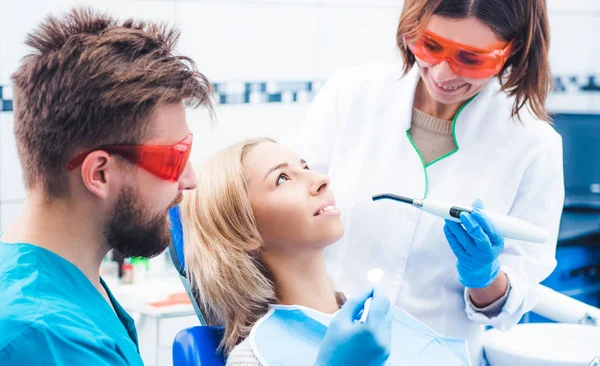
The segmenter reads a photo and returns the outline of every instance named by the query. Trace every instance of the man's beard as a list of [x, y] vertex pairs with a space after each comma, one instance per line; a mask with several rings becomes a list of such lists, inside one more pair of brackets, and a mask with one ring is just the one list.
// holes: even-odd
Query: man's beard
[[[110, 248], [116, 250], [125, 257], [141, 257], [150, 258], [158, 255], [164, 251], [171, 243], [171, 238], [167, 216], [165, 212], [152, 215], [148, 210], [137, 194], [137, 190], [131, 187], [126, 187], [120, 193], [113, 210], [112, 216], [105, 225], [104, 233]], [[181, 195], [171, 204], [171, 208], [181, 202]]]

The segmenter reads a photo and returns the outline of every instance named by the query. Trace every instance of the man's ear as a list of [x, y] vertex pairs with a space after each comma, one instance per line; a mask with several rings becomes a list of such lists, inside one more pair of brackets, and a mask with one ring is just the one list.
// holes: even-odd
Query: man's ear
[[116, 160], [115, 159], [111, 159], [109, 154], [104, 151], [98, 150], [90, 153], [85, 159], [81, 167], [81, 175], [83, 183], [90, 192], [100, 198], [106, 198], [109, 194], [109, 181], [114, 178], [114, 172]]

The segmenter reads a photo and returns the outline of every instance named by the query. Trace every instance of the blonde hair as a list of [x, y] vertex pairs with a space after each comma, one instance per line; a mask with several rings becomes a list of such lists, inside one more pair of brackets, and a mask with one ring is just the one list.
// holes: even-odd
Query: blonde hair
[[185, 191], [181, 209], [184, 238], [186, 271], [193, 288], [196, 292], [209, 320], [209, 324], [217, 318], [225, 327], [225, 334], [220, 346], [227, 354], [241, 341], [247, 337], [253, 324], [268, 311], [268, 305], [276, 300], [275, 286], [266, 268], [260, 261], [257, 250], [251, 250], [251, 243], [261, 243], [260, 237], [248, 194], [242, 161], [247, 153], [261, 142], [276, 142], [268, 137], [243, 141], [221, 151], [212, 157], [197, 171], [198, 185], [196, 191]]

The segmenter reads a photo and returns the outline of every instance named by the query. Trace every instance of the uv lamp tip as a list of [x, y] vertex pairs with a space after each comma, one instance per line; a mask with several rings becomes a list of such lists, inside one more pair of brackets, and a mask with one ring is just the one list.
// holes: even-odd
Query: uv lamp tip
[[384, 199], [388, 199], [396, 201], [405, 203], [410, 204], [412, 205], [415, 201], [411, 198], [406, 197], [388, 193], [383, 193], [385, 194], [377, 194], [372, 196], [373, 201], [376, 201]]

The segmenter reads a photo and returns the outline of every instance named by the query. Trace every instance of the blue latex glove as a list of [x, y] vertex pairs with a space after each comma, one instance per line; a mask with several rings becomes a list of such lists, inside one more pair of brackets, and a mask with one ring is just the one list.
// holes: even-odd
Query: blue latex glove
[[500, 267], [498, 256], [504, 251], [504, 236], [491, 220], [482, 214], [483, 203], [478, 199], [473, 202], [472, 214], [462, 213], [460, 217], [462, 225], [445, 219], [444, 233], [457, 259], [456, 267], [459, 275], [459, 282], [467, 288], [484, 288], [490, 285], [498, 274]]
[[[388, 295], [381, 287], [377, 286], [360, 296], [349, 299], [343, 306], [332, 321], [326, 333], [320, 348], [316, 363], [317, 366], [365, 365], [383, 365], [387, 360], [390, 354], [393, 313], [390, 307], [390, 301]], [[373, 297], [369, 314], [364, 324], [357, 321], [367, 298]]]

